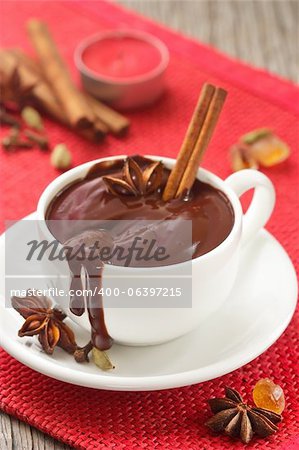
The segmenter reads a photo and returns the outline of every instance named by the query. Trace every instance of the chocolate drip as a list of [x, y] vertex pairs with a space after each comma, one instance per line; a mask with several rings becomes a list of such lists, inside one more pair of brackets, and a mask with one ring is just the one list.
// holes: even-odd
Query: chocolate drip
[[[91, 341], [93, 346], [101, 350], [105, 350], [109, 349], [112, 345], [113, 341], [108, 332], [106, 327], [104, 315], [103, 302], [102, 294], [99, 293], [95, 295], [89, 295], [87, 301], [87, 308], [90, 322], [91, 326]], [[102, 286], [102, 273], [103, 269], [101, 267], [98, 277], [92, 276], [88, 276], [89, 280], [89, 286], [91, 290], [97, 289]]]
[[[72, 313], [78, 316], [82, 316], [85, 310], [84, 298], [85, 297], [76, 295], [72, 295], [70, 299], [70, 309]], [[74, 275], [73, 273], [71, 281], [70, 290], [70, 291], [75, 292], [81, 290], [82, 290], [82, 286], [81, 277], [80, 275]]]
[[[89, 319], [91, 326], [91, 341], [93, 346], [101, 350], [107, 350], [112, 346], [113, 340], [108, 333], [105, 322], [103, 306], [103, 300], [101, 292], [102, 284], [102, 276], [104, 265], [99, 258], [98, 248], [102, 245], [112, 247], [112, 241], [108, 233], [102, 230], [88, 230], [75, 236], [64, 243], [64, 247], [66, 256], [72, 276], [70, 288], [74, 290], [75, 294], [70, 298], [70, 309], [75, 315], [80, 316], [85, 312], [85, 302], [83, 292], [84, 288], [89, 291], [86, 300]], [[85, 287], [82, 283], [81, 279], [82, 269], [85, 276]], [[79, 295], [76, 291], [80, 291], [81, 295]]]

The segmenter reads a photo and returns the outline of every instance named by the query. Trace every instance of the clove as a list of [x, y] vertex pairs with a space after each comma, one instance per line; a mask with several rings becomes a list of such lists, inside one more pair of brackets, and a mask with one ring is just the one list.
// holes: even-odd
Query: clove
[[49, 148], [49, 144], [48, 139], [46, 136], [42, 135], [27, 129], [25, 129], [24, 132], [24, 134], [28, 139], [30, 141], [34, 144], [37, 144], [40, 149], [43, 150], [48, 150]]
[[79, 347], [75, 350], [74, 355], [76, 362], [80, 363], [85, 362], [89, 362], [89, 358], [88, 356], [91, 351], [93, 347], [92, 343], [90, 342], [83, 347]]
[[12, 126], [16, 128], [20, 128], [21, 124], [21, 122], [13, 116], [11, 114], [7, 113], [5, 109], [1, 108], [0, 109], [0, 121], [1, 125], [7, 125]]
[[89, 362], [89, 353], [92, 352], [92, 357], [93, 361], [100, 369], [105, 371], [107, 370], [114, 369], [114, 367], [109, 358], [106, 352], [100, 350], [94, 347], [93, 347], [91, 340], [88, 344], [83, 347], [79, 347], [75, 350], [74, 355], [76, 362], [81, 363], [85, 362]]
[[4, 137], [2, 140], [2, 145], [4, 149], [9, 150], [14, 150], [18, 148], [28, 149], [32, 149], [33, 145], [31, 142], [24, 140], [20, 138], [20, 133], [19, 128], [17, 128], [13, 127], [10, 131], [9, 135]]

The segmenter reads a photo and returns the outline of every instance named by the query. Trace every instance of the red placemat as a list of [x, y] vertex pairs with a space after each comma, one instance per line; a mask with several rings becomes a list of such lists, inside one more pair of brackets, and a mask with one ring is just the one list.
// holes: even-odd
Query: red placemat
[[[171, 61], [167, 76], [168, 91], [158, 104], [147, 110], [130, 114], [133, 127], [125, 139], [108, 138], [106, 142], [98, 146], [87, 143], [58, 125], [46, 121], [46, 127], [51, 137], [51, 143], [65, 142], [72, 150], [75, 165], [98, 157], [116, 154], [149, 153], [175, 157], [179, 147], [202, 84], [206, 80], [223, 85], [230, 93], [220, 122], [203, 165], [225, 178], [230, 172], [226, 149], [243, 133], [259, 126], [269, 126], [291, 145], [293, 152], [289, 161], [266, 172], [275, 184], [277, 192], [277, 206], [268, 227], [284, 246], [298, 267], [298, 154], [299, 130], [298, 126], [299, 90], [291, 83], [234, 61], [205, 46], [199, 44], [110, 3], [102, 2], [52, 2], [2, 1], [2, 46], [20, 46], [30, 50], [24, 27], [26, 19], [33, 16], [42, 18], [48, 22], [63, 54], [74, 71], [72, 57], [75, 46], [84, 36], [103, 29], [128, 26], [150, 31], [165, 41], [171, 51]], [[277, 381], [285, 390], [287, 406], [279, 433], [266, 440], [253, 440], [250, 446], [256, 448], [294, 450], [299, 447], [298, 407], [297, 400], [299, 389], [297, 364], [299, 357], [298, 312], [285, 333], [269, 350], [246, 366], [217, 380], [185, 388], [156, 392], [132, 393], [100, 391], [65, 384], [36, 373], [14, 360], [2, 350], [0, 354], [0, 406], [6, 412], [79, 449], [220, 449], [243, 448], [242, 443], [232, 442], [228, 437], [213, 437], [202, 423], [210, 416], [205, 400], [214, 395], [222, 395], [224, 385], [231, 385], [249, 396], [255, 382], [262, 377], [269, 377]], [[2, 219], [19, 219], [34, 210], [39, 196], [44, 188], [58, 174], [49, 164], [49, 156], [36, 150], [8, 154], [1, 151], [1, 180], [6, 180], [1, 189]]]

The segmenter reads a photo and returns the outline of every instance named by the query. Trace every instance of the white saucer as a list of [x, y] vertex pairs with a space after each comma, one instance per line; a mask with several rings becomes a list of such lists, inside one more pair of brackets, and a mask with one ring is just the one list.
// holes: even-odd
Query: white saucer
[[[154, 390], [178, 387], [206, 381], [228, 373], [246, 364], [261, 354], [278, 339], [289, 323], [294, 312], [297, 298], [297, 281], [295, 271], [288, 256], [280, 244], [267, 231], [262, 230], [251, 244], [243, 251], [238, 278], [232, 293], [226, 303], [198, 329], [188, 335], [165, 344], [149, 347], [129, 347], [114, 345], [108, 353], [117, 368], [109, 372], [102, 372], [92, 364], [76, 364], [71, 357], [58, 348], [51, 357], [42, 352], [36, 338], [17, 338], [17, 331], [24, 320], [12, 309], [5, 309], [3, 296], [4, 286], [0, 286], [0, 320], [1, 346], [11, 355], [22, 363], [41, 373], [65, 382], [99, 389], [118, 390]], [[80, 343], [87, 342], [90, 335], [72, 322], [71, 323]], [[3, 255], [4, 240], [2, 235], [0, 242], [0, 251]], [[0, 275], [3, 280], [4, 268], [2, 263], [0, 267]], [[35, 219], [34, 214], [27, 218]]]

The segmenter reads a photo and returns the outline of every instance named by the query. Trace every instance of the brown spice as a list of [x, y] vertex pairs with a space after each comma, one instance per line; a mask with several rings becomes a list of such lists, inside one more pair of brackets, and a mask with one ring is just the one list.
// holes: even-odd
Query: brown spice
[[256, 408], [245, 404], [240, 394], [232, 388], [226, 387], [225, 392], [226, 396], [223, 398], [213, 398], [208, 401], [211, 410], [215, 415], [206, 422], [206, 425], [213, 431], [217, 433], [224, 433], [232, 437], [240, 437], [241, 441], [245, 444], [249, 443], [255, 434], [261, 437], [267, 437], [275, 433], [278, 429], [277, 424], [282, 420], [282, 416], [271, 411], [261, 408]]
[[183, 175], [175, 197], [181, 197], [186, 191], [189, 192], [195, 180], [199, 165], [203, 157], [205, 151], [210, 141], [217, 123], [225, 101], [227, 93], [225, 90], [217, 87], [212, 99], [199, 135], [189, 161]]
[[74, 353], [74, 357], [75, 359], [78, 363], [89, 362], [89, 353], [92, 352], [92, 357], [95, 364], [102, 370], [107, 371], [105, 370], [110, 370], [115, 368], [111, 362], [107, 353], [96, 348], [92, 346], [91, 340], [88, 344], [81, 348], [78, 347], [77, 349]]
[[[129, 120], [125, 117], [87, 94], [80, 92], [77, 88], [72, 85], [77, 99], [82, 97], [82, 102], [88, 106], [89, 113], [92, 117], [92, 122], [88, 127], [74, 126], [67, 113], [64, 112], [63, 104], [53, 90], [52, 83], [48, 83], [38, 62], [34, 60], [27, 55], [20, 49], [7, 49], [5, 50], [0, 50], [0, 84], [2, 99], [5, 103], [14, 101], [19, 107], [29, 106], [33, 107], [40, 112], [48, 114], [60, 123], [69, 126], [78, 134], [84, 138], [94, 142], [100, 142], [105, 136], [109, 132], [119, 136], [125, 134], [130, 124]], [[66, 71], [66, 66], [62, 67], [69, 80], [69, 75]], [[62, 99], [69, 103], [69, 97]], [[73, 103], [73, 95], [71, 99]]]
[[205, 83], [199, 97], [198, 102], [194, 111], [185, 136], [174, 167], [169, 176], [163, 195], [164, 201], [167, 201], [175, 197], [178, 188], [182, 177], [189, 161], [204, 121], [213, 96], [216, 88], [212, 85]]
[[11, 302], [13, 307], [25, 320], [25, 322], [17, 334], [21, 337], [28, 336], [37, 336], [44, 351], [48, 354], [52, 355], [56, 346], [60, 347], [68, 353], [73, 355], [77, 363], [89, 362], [89, 353], [92, 352], [94, 363], [103, 370], [108, 370], [114, 368], [106, 352], [95, 349], [90, 341], [83, 347], [78, 347], [73, 330], [63, 322], [67, 316], [63, 311], [58, 308], [51, 308], [52, 302], [46, 297], [33, 295], [28, 291], [26, 297], [12, 297]]
[[89, 354], [93, 348], [91, 341], [83, 347], [78, 347], [74, 353], [74, 357], [75, 359], [78, 363], [89, 362]]
[[36, 19], [30, 19], [27, 24], [27, 29], [32, 43], [38, 55], [42, 71], [50, 86], [60, 103], [72, 127], [76, 129], [87, 129], [92, 126], [94, 119], [94, 115], [83, 96], [76, 88], [71, 79], [64, 62], [50, 33], [46, 24]]
[[5, 111], [5, 109], [0, 107], [0, 124], [3, 125], [8, 125], [16, 128], [20, 128], [21, 126], [21, 122], [13, 116]]
[[13, 151], [17, 149], [29, 149], [33, 148], [33, 144], [30, 142], [21, 138], [19, 128], [15, 128], [13, 127], [10, 131], [9, 135], [4, 137], [2, 140], [2, 145], [5, 150]]
[[163, 174], [163, 165], [160, 161], [150, 164], [143, 169], [138, 164], [133, 158], [128, 157], [125, 162], [121, 178], [118, 178], [110, 176], [104, 176], [103, 179], [109, 191], [113, 194], [118, 196], [121, 195], [132, 195], [136, 196], [141, 195], [147, 195], [159, 189], [161, 185]]
[[176, 197], [180, 197], [187, 192], [189, 192], [195, 180], [199, 164], [210, 141], [218, 120], [221, 111], [227, 94], [225, 90], [206, 83], [203, 88], [189, 126], [184, 140], [176, 162], [169, 176], [163, 195], [163, 200], [168, 201]]
[[55, 308], [51, 308], [51, 301], [46, 297], [40, 297], [32, 295], [28, 292], [26, 297], [12, 297], [11, 301], [13, 308], [17, 310], [21, 316], [25, 318], [25, 322], [17, 334], [21, 337], [37, 335], [44, 351], [48, 354], [52, 354], [56, 346], [60, 347], [72, 355], [77, 348], [77, 346], [73, 332], [63, 321], [67, 316], [59, 309]]
[[7, 98], [10, 92], [10, 100], [12, 100], [22, 107], [28, 105], [33, 106], [47, 113], [60, 122], [65, 124], [67, 123], [60, 106], [47, 83], [42, 76], [38, 64], [20, 50], [14, 49], [9, 49], [0, 51], [0, 68], [3, 75], [3, 86], [7, 93]]
[[43, 150], [48, 150], [49, 148], [49, 144], [47, 136], [39, 134], [28, 129], [26, 129], [24, 130], [24, 134], [28, 139], [28, 140], [35, 144], [37, 144], [40, 149]]
[[130, 121], [126, 117], [115, 111], [106, 105], [94, 98], [87, 94], [85, 94], [85, 98], [93, 111], [99, 122], [106, 126], [107, 130], [111, 131], [114, 134], [118, 136], [123, 136], [127, 131], [130, 125]]

